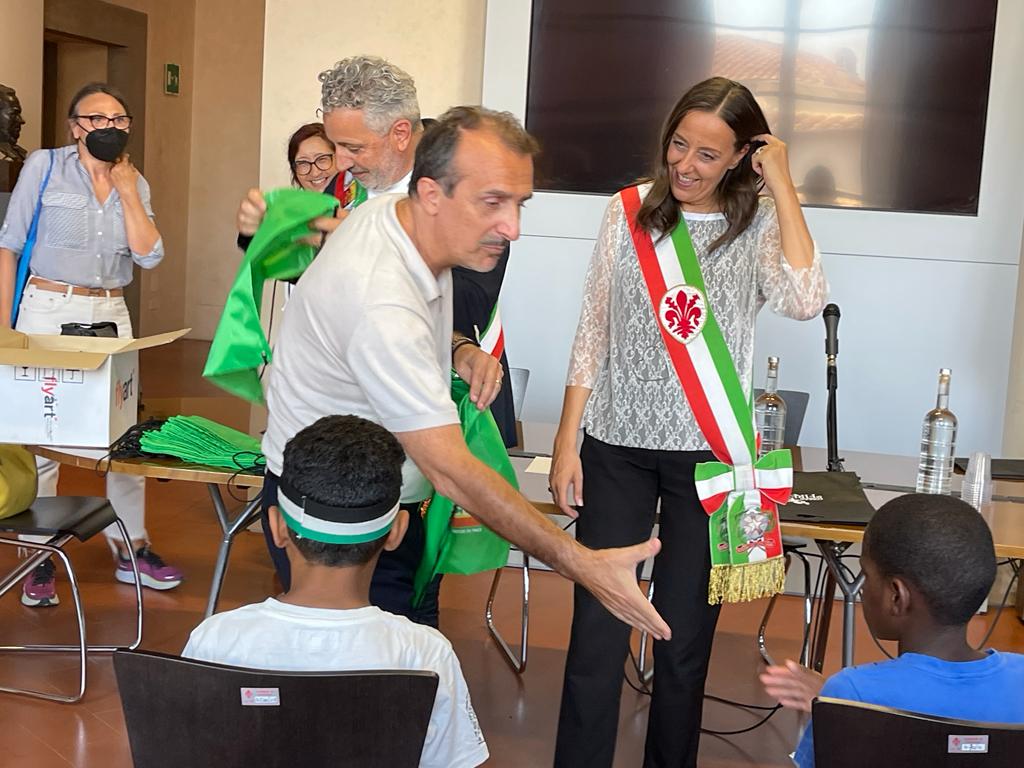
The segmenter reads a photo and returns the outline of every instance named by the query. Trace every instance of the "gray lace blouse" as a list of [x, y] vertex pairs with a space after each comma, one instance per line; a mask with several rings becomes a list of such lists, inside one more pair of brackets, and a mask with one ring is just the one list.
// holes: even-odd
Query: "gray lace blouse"
[[[620, 195], [614, 195], [606, 210], [586, 279], [582, 311], [571, 354], [567, 384], [591, 389], [582, 424], [589, 435], [603, 442], [622, 446], [668, 450], [708, 450], [708, 445], [698, 427], [664, 347], [630, 235]], [[735, 362], [743, 388], [750, 393], [756, 314], [765, 303], [778, 314], [804, 321], [818, 315], [826, 302], [828, 287], [816, 247], [812, 266], [795, 270], [784, 260], [774, 199], [762, 196], [752, 224], [737, 238], [709, 255], [706, 248], [727, 228], [723, 213], [684, 214], [707, 287], [707, 298]]]

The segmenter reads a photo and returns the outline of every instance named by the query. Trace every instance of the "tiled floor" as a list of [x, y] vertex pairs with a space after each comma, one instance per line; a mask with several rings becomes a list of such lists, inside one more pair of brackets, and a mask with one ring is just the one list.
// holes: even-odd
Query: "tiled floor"
[[[447, 577], [442, 592], [442, 630], [452, 640], [462, 663], [496, 768], [528, 768], [550, 766], [572, 602], [569, 584], [557, 575], [537, 573], [532, 580], [530, 659], [522, 679], [511, 672], [488, 637], [482, 618], [490, 576]], [[22, 768], [65, 768], [70, 765], [118, 768], [132, 765], [110, 659], [99, 655], [90, 661], [87, 696], [79, 705], [60, 705], [0, 694], [0, 765]], [[219, 530], [203, 486], [150, 481], [147, 493], [150, 508], [148, 526], [156, 549], [185, 570], [189, 578], [179, 589], [164, 593], [146, 591], [144, 648], [177, 653], [203, 614]], [[756, 680], [758, 662], [753, 637], [764, 605], [726, 606], [718, 630], [707, 692], [751, 703], [768, 703]], [[133, 590], [113, 581], [113, 564], [102, 538], [68, 548], [80, 576], [92, 642], [114, 641], [131, 633]], [[739, 736], [702, 739], [701, 766], [785, 766], [798, 728], [795, 716], [782, 711], [761, 729]], [[0, 600], [0, 643], [73, 637], [73, 618], [66, 578], [61, 573], [58, 589], [64, 602], [56, 609], [23, 608], [13, 591]], [[244, 533], [235, 545], [220, 608], [225, 609], [261, 599], [273, 591], [273, 575], [260, 535]], [[161, 358], [145, 360], [146, 398], [160, 399], [220, 397], [190, 374], [202, 356], [202, 346], [185, 344]], [[65, 689], [75, 684], [75, 660], [0, 654], [0, 685], [21, 684]], [[646, 698], [624, 686], [616, 768], [639, 765], [646, 719]], [[778, 607], [770, 631], [772, 651], [779, 657], [797, 655], [800, 603], [788, 597]], [[705, 708], [705, 727], [732, 731], [756, 722], [753, 715], [709, 701]], [[497, 620], [510, 636], [517, 636], [516, 577], [510, 572], [503, 581]], [[1001, 649], [1024, 651], [1024, 625], [1008, 610], [999, 623], [991, 644]], [[103, 482], [84, 471], [67, 471], [62, 477], [62, 493], [102, 495]], [[247, 416], [235, 406], [206, 399], [202, 405], [243, 427]], [[882, 657], [860, 623], [857, 650], [858, 662]], [[981, 615], [972, 624], [972, 639], [979, 641], [991, 618]], [[838, 642], [833, 642], [826, 672], [837, 669]], [[13, 564], [13, 550], [0, 552], [0, 568]]]

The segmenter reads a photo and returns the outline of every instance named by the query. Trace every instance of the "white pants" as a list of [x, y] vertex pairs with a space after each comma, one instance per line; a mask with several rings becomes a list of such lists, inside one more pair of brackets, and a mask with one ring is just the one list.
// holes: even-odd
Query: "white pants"
[[[29, 283], [22, 297], [16, 329], [24, 333], [44, 335], [49, 334], [60, 335], [62, 324], [75, 322], [86, 324], [109, 321], [117, 324], [119, 337], [132, 337], [131, 321], [123, 298], [104, 295], [94, 297], [71, 294], [70, 289], [65, 294], [41, 289]], [[132, 541], [146, 541], [145, 520], [145, 478], [111, 472], [106, 477], [107, 495], [115, 511], [126, 527]], [[60, 462], [37, 457], [36, 461], [39, 475], [39, 497], [56, 497]], [[103, 532], [111, 541], [122, 541], [117, 525], [111, 524]], [[48, 537], [22, 536], [23, 540], [46, 541]]]

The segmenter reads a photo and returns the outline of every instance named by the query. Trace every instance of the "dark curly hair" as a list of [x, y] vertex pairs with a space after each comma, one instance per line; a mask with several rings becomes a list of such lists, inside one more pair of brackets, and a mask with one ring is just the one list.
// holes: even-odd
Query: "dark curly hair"
[[988, 594], [995, 579], [996, 563], [992, 536], [988, 524], [974, 508], [960, 500], [946, 495], [908, 494], [887, 502], [876, 512], [865, 532], [862, 552], [877, 568], [882, 579], [899, 575], [919, 590], [936, 622], [948, 626], [964, 624], [971, 618]]
[[[282, 476], [297, 492], [324, 505], [338, 507], [368, 507], [385, 503], [395, 504], [399, 500], [402, 482], [402, 465], [406, 456], [397, 439], [383, 427], [353, 415], [324, 417], [302, 430], [287, 442], [283, 458]], [[361, 565], [370, 561], [382, 548], [386, 537], [358, 544], [332, 544], [299, 537], [289, 528], [289, 534], [301, 554], [308, 562], [336, 567]]]
[[[671, 192], [667, 155], [675, 130], [685, 115], [693, 110], [716, 114], [731, 128], [736, 137], [734, 149], [738, 150], [751, 143], [754, 136], [770, 132], [766, 118], [749, 89], [737, 82], [721, 77], [713, 77], [694, 86], [684, 94], [668, 116], [662, 131], [660, 150], [652, 177], [653, 185], [639, 211], [638, 222], [647, 232], [659, 231], [664, 238], [675, 228], [681, 216], [680, 207]], [[763, 183], [753, 169], [751, 162], [752, 151], [748, 151], [735, 168], [727, 170], [716, 191], [728, 224], [726, 231], [708, 246], [709, 252], [734, 240], [751, 224], [757, 209], [759, 192]]]

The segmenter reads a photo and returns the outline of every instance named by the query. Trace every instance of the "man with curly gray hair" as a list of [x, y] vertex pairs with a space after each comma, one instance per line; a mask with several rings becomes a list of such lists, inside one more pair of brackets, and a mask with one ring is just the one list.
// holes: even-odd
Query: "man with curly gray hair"
[[336, 148], [336, 163], [339, 168], [348, 168], [371, 195], [389, 192], [405, 192], [422, 128], [414, 79], [402, 69], [381, 58], [361, 55], [345, 59], [319, 74], [322, 93], [321, 105], [326, 133]]
[[[321, 107], [325, 129], [329, 140], [335, 144], [335, 165], [339, 173], [349, 172], [366, 189], [368, 198], [387, 193], [406, 193], [418, 143], [423, 131], [414, 79], [402, 69], [379, 57], [360, 55], [344, 59], [318, 75], [322, 93]], [[249, 235], [255, 232], [262, 220], [266, 209], [261, 190], [252, 189], [241, 203], [237, 217], [239, 232]], [[316, 219], [312, 226], [326, 234], [333, 232], [349, 212], [341, 209], [336, 217]]]

